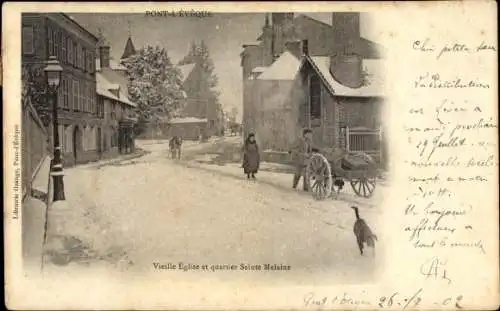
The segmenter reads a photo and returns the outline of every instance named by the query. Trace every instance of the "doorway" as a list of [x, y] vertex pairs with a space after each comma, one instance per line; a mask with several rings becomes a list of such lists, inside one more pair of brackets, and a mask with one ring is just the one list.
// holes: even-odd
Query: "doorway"
[[97, 143], [97, 151], [100, 157], [102, 154], [102, 147], [101, 140], [102, 138], [101, 133], [101, 129], [99, 126], [97, 129], [96, 145]]
[[80, 126], [75, 126], [74, 130], [73, 131], [73, 154], [75, 162], [76, 163], [78, 158], [78, 154], [80, 150], [81, 144], [81, 131], [79, 127]]

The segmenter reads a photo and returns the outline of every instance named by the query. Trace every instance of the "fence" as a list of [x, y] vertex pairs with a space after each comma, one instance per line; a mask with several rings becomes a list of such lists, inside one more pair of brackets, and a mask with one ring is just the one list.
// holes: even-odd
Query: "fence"
[[350, 128], [346, 127], [346, 149], [349, 151], [360, 151], [365, 153], [371, 156], [379, 163], [383, 163], [382, 144], [382, 134], [381, 130], [373, 130], [361, 128]]
[[22, 118], [22, 175], [23, 197], [31, 192], [31, 184], [46, 156], [51, 153], [49, 142], [49, 135], [32, 104], [28, 97], [27, 99], [23, 99]]

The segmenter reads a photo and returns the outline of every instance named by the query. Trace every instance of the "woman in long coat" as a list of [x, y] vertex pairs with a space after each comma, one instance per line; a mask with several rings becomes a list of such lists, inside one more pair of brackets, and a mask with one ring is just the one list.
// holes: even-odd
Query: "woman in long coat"
[[248, 179], [255, 179], [255, 175], [258, 171], [260, 164], [260, 155], [258, 146], [255, 140], [255, 135], [252, 133], [250, 133], [247, 138], [243, 147], [243, 164], [242, 166], [246, 175]]

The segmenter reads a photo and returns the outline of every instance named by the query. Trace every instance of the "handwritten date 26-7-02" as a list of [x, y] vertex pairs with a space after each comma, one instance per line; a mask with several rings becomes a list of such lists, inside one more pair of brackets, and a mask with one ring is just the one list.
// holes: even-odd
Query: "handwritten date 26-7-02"
[[457, 309], [462, 309], [461, 303], [463, 298], [462, 294], [455, 297], [446, 297], [428, 302], [423, 296], [424, 288], [420, 288], [409, 295], [396, 292], [386, 295], [380, 296], [373, 301], [372, 298], [355, 298], [355, 296], [344, 293], [341, 295], [334, 295], [330, 296], [317, 294], [313, 292], [309, 292], [304, 296], [303, 301], [305, 307], [324, 308], [335, 306], [369, 306], [384, 309], [405, 310], [409, 310], [417, 308], [421, 305], [432, 306], [448, 306]]

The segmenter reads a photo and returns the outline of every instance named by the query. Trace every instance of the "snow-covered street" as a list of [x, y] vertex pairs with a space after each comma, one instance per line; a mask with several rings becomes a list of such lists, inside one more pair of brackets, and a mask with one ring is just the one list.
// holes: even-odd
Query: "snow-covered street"
[[238, 163], [222, 165], [207, 164], [195, 160], [211, 143], [202, 144], [186, 142], [184, 149], [186, 160], [175, 161], [168, 158], [167, 144], [159, 142], [155, 144], [140, 143], [140, 147], [151, 152], [143, 157], [107, 165], [94, 164], [67, 169], [65, 179], [67, 210], [58, 211], [56, 205], [49, 217], [49, 231], [45, 269], [49, 271], [61, 269], [70, 273], [72, 268], [87, 262], [89, 268], [101, 266], [120, 271], [159, 273], [153, 263], [206, 265], [241, 264], [273, 264], [291, 266], [291, 271], [272, 271], [257, 273], [219, 272], [220, 277], [272, 278], [276, 282], [305, 281], [309, 283], [351, 283], [370, 282], [381, 258], [383, 242], [379, 246], [376, 258], [370, 255], [360, 256], [353, 233], [354, 213], [349, 207], [354, 204], [360, 207], [361, 214], [377, 232], [379, 209], [374, 203], [382, 191], [378, 188], [373, 199], [356, 198], [348, 184], [338, 199], [316, 201], [308, 194], [291, 188], [292, 175], [263, 169], [258, 175], [256, 181], [249, 181], [244, 178]]

